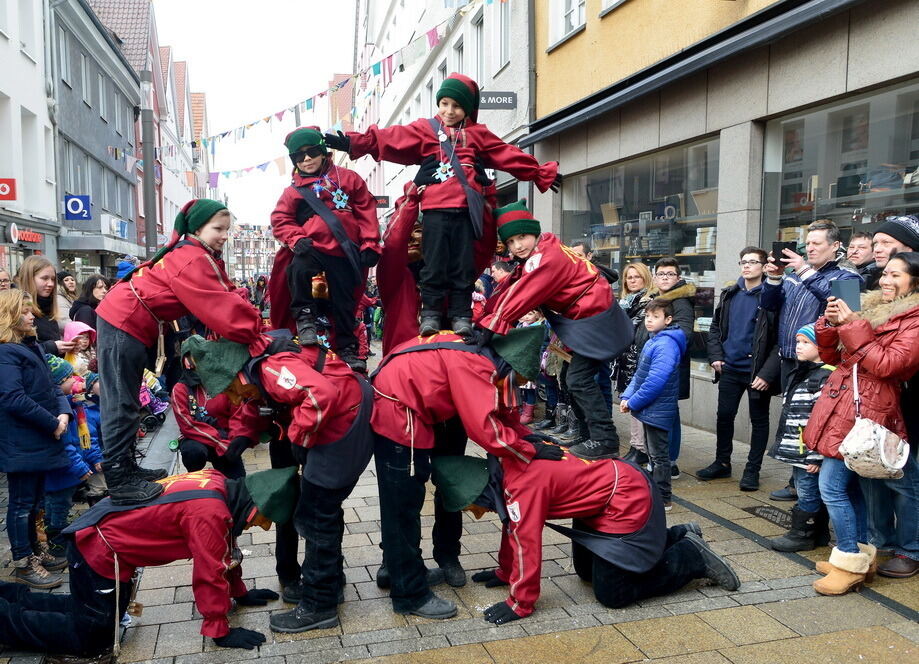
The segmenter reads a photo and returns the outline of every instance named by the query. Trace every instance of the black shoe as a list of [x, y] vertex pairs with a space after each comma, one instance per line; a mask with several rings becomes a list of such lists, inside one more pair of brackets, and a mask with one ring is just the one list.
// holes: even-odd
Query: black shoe
[[557, 426], [556, 426], [548, 432], [554, 436], [558, 436], [568, 431], [569, 427], [567, 417], [569, 407], [561, 403], [556, 409], [556, 413], [555, 414], [557, 422]]
[[416, 615], [424, 618], [435, 619], [447, 619], [456, 615], [457, 611], [456, 605], [451, 601], [441, 598], [436, 595], [432, 595], [430, 599], [421, 606], [412, 610], [397, 612], [406, 615]]
[[315, 316], [311, 313], [301, 312], [296, 321], [298, 340], [301, 346], [307, 346], [316, 345], [319, 343]]
[[726, 465], [720, 462], [716, 461], [707, 467], [697, 471], [695, 475], [700, 480], [706, 481], [714, 479], [730, 477], [732, 472], [730, 464]]
[[705, 577], [712, 580], [720, 586], [730, 591], [737, 590], [740, 586], [739, 578], [726, 559], [714, 552], [704, 541], [700, 536], [693, 532], [688, 532], [684, 539], [692, 543], [701, 555], [705, 565]]
[[350, 347], [339, 350], [338, 354], [341, 360], [345, 362], [353, 371], [361, 373], [366, 373], [367, 369], [366, 361], [358, 356], [356, 347], [351, 346]]
[[454, 587], [462, 587], [466, 585], [467, 579], [465, 571], [459, 561], [458, 561], [439, 566], [444, 578], [444, 579], [449, 586]]
[[[439, 585], [444, 582], [444, 571], [440, 568], [427, 569], [426, 575], [426, 579], [428, 587]], [[381, 565], [377, 572], [375, 580], [377, 586], [381, 589], [389, 589], [391, 586], [391, 578], [385, 565]]]
[[701, 525], [697, 522], [691, 521], [693, 522], [688, 522], [682, 525], [686, 528], [687, 532], [691, 532], [695, 534], [701, 538], [703, 535]]
[[281, 595], [284, 602], [292, 604], [298, 604], [302, 598], [303, 588], [302, 580], [298, 580], [290, 584], [282, 585], [282, 591]]
[[760, 485], [759, 482], [759, 471], [748, 468], [745, 468], [741, 479], [739, 483], [739, 489], [742, 491], [750, 492], [758, 490]]
[[131, 472], [133, 476], [145, 481], [151, 482], [166, 478], [168, 475], [168, 471], [160, 468], [157, 469], [145, 468], [135, 465]]
[[110, 497], [113, 505], [132, 505], [146, 503], [158, 497], [165, 488], [160, 484], [129, 476], [123, 479], [122, 483], [116, 484], [109, 480], [109, 487]]
[[789, 485], [782, 489], [771, 492], [769, 498], [774, 501], [788, 502], [797, 500], [797, 493], [795, 488]]
[[623, 458], [624, 460], [629, 461], [639, 466], [644, 466], [649, 463], [650, 459], [646, 453], [634, 447], [631, 447], [627, 453]]
[[330, 628], [339, 625], [339, 619], [337, 609], [331, 609], [320, 611], [306, 611], [299, 606], [291, 611], [270, 615], [270, 631], [284, 633], [298, 633], [316, 629]]
[[471, 318], [467, 317], [459, 317], [451, 319], [452, 329], [455, 334], [464, 337], [470, 336], [473, 331]]
[[671, 479], [678, 479], [681, 475], [680, 469], [676, 463], [672, 461], [671, 466]]
[[618, 458], [618, 445], [614, 446], [601, 441], [587, 440], [569, 448], [570, 453], [579, 458], [587, 460], [591, 460], [613, 458]]
[[438, 333], [440, 330], [440, 321], [439, 317], [433, 316], [422, 316], [419, 328], [419, 335], [424, 337], [431, 336]]
[[543, 430], [554, 429], [557, 423], [556, 414], [558, 412], [558, 408], [550, 410], [547, 407], [544, 419], [537, 422], [532, 425], [532, 429], [541, 431]]
[[802, 510], [795, 506], [792, 510], [792, 521], [790, 530], [781, 536], [770, 540], [770, 545], [774, 550], [784, 552], [810, 551], [816, 547], [817, 532], [822, 511], [810, 512]]

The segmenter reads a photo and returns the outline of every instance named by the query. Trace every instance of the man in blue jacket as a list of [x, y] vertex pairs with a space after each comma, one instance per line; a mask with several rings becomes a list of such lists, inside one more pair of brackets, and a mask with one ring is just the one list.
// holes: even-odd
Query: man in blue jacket
[[628, 387], [621, 395], [620, 412], [633, 414], [643, 424], [647, 449], [652, 465], [652, 476], [662, 495], [665, 511], [671, 510], [671, 464], [669, 450], [669, 431], [676, 423], [676, 414], [680, 383], [679, 376], [680, 361], [687, 348], [687, 337], [678, 325], [673, 324], [673, 302], [663, 298], [655, 298], [645, 308], [645, 327], [651, 336], [641, 351], [636, 371]]

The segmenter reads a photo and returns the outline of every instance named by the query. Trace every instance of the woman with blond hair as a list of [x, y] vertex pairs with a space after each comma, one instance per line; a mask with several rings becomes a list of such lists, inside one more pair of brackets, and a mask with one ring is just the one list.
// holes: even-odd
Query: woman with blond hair
[[0, 471], [7, 473], [9, 496], [7, 515], [7, 529], [11, 549], [14, 580], [34, 588], [53, 588], [62, 584], [61, 576], [50, 573], [44, 565], [54, 563], [53, 570], [66, 566], [66, 560], [55, 559], [42, 552], [36, 537], [36, 516], [43, 503], [46, 471], [66, 466], [69, 462], [61, 436], [68, 426], [72, 412], [66, 398], [53, 380], [41, 349], [36, 343], [32, 300], [26, 291], [18, 289], [0, 292]]
[[58, 320], [60, 315], [56, 296], [57, 272], [54, 265], [44, 256], [34, 255], [26, 258], [21, 265], [14, 280], [17, 287], [29, 295], [32, 302], [35, 321], [36, 337], [43, 352], [61, 357], [73, 348], [73, 342], [64, 342], [61, 338], [62, 332]]

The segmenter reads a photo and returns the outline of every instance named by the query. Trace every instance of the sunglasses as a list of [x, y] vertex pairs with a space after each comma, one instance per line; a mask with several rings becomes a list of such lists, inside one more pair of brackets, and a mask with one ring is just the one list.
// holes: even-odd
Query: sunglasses
[[314, 146], [310, 146], [293, 154], [296, 163], [303, 161], [307, 158], [315, 158], [325, 154], [325, 147], [322, 145], [318, 145]]

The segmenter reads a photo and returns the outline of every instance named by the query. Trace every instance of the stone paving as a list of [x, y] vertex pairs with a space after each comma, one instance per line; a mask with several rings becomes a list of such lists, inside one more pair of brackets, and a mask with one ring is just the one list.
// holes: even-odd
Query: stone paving
[[[127, 631], [120, 661], [165, 664], [211, 664], [247, 660], [270, 664], [306, 664], [332, 662], [515, 664], [559, 662], [611, 664], [648, 661], [687, 664], [805, 661], [816, 663], [917, 661], [919, 650], [919, 576], [906, 580], [878, 579], [865, 591], [835, 598], [816, 596], [810, 584], [815, 578], [812, 561], [827, 557], [827, 548], [799, 555], [773, 553], [764, 540], [785, 531], [782, 527], [744, 509], [767, 505], [788, 509], [791, 503], [770, 503], [767, 493], [784, 485], [788, 468], [766, 459], [760, 492], [740, 493], [736, 478], [703, 483], [689, 473], [710, 463], [714, 440], [710, 433], [684, 427], [682, 477], [674, 481], [675, 505], [668, 522], [698, 521], [713, 548], [730, 559], [743, 583], [736, 593], [697, 582], [670, 596], [655, 598], [624, 609], [607, 609], [595, 601], [590, 587], [574, 574], [565, 537], [545, 529], [541, 597], [533, 616], [496, 628], [482, 619], [482, 609], [506, 597], [506, 588], [487, 589], [470, 581], [464, 588], [436, 587], [435, 592], [456, 602], [460, 612], [453, 620], [433, 621], [393, 613], [386, 593], [372, 581], [380, 561], [378, 492], [371, 464], [345, 505], [346, 534], [343, 542], [347, 580], [339, 627], [292, 635], [273, 634], [268, 628], [268, 614], [291, 608], [279, 600], [264, 607], [238, 609], [230, 624], [261, 630], [269, 640], [256, 651], [220, 649], [199, 634], [201, 616], [196, 613], [190, 588], [191, 566], [187, 560], [145, 571], [138, 597], [146, 609]], [[465, 515], [461, 561], [468, 572], [496, 566], [500, 523], [492, 517], [477, 521]], [[248, 531], [239, 540], [245, 552], [244, 576], [249, 585], [278, 589], [273, 557], [274, 532]], [[423, 511], [423, 556], [430, 561], [433, 500], [429, 492]], [[252, 471], [269, 467], [267, 446], [248, 453], [247, 466]], [[40, 656], [0, 651], [0, 664], [40, 663]], [[175, 433], [168, 421], [152, 443], [164, 446]], [[737, 444], [733, 467], [741, 468], [747, 445]], [[623, 419], [618, 430], [629, 430]], [[468, 454], [479, 450], [470, 443]]]

